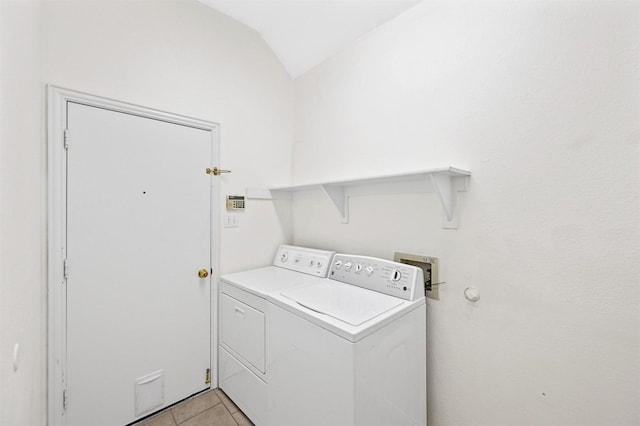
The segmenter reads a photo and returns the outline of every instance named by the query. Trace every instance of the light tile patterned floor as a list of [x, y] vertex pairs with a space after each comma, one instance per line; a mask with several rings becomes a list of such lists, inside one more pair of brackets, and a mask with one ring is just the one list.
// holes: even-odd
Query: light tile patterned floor
[[147, 419], [135, 424], [135, 426], [250, 426], [254, 425], [221, 390], [215, 389], [197, 395], [181, 403], [160, 412]]

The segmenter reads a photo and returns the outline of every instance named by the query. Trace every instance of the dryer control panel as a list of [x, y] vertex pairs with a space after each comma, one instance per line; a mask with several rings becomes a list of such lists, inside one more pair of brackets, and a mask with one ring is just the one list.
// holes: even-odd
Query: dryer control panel
[[286, 245], [281, 245], [278, 249], [272, 265], [278, 267], [323, 278], [327, 277], [328, 272], [331, 262], [332, 257], [335, 252], [310, 248]]
[[382, 259], [364, 256], [343, 254], [336, 254], [333, 259], [328, 278], [374, 291], [411, 301], [424, 298], [422, 287], [424, 282], [422, 269], [413, 266]]

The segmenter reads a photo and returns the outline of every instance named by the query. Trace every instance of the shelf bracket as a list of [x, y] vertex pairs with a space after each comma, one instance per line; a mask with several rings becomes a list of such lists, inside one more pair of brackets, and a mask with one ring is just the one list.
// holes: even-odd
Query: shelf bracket
[[340, 215], [341, 223], [345, 224], [349, 222], [348, 201], [348, 197], [343, 186], [338, 186], [320, 185], [321, 189], [338, 211]]
[[438, 195], [442, 205], [443, 211], [443, 228], [448, 229], [458, 229], [457, 191], [467, 191], [468, 187], [468, 176], [453, 176], [446, 174], [430, 174], [431, 181]]

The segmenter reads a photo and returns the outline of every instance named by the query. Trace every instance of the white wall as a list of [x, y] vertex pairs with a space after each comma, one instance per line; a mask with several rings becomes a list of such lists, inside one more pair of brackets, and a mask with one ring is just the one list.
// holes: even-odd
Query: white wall
[[[45, 314], [45, 254], [46, 247], [44, 213], [44, 167], [46, 155], [42, 138], [43, 93], [39, 83], [40, 62], [39, 47], [39, 7], [37, 3], [0, 1], [0, 425], [39, 425], [45, 423], [45, 385], [46, 381], [45, 358], [46, 331]], [[19, 369], [14, 372], [12, 362], [15, 343], [19, 343]]]
[[[46, 188], [45, 91], [45, 83], [221, 123], [221, 167], [233, 170], [232, 174], [221, 177], [221, 194], [244, 194], [244, 188], [287, 183], [290, 179], [293, 107], [293, 82], [257, 32], [193, 0], [169, 1], [2, 1], [0, 5], [2, 79], [1, 84], [1, 181], [1, 254], [2, 280], [0, 290], [0, 425], [12, 426], [44, 424], [46, 419], [46, 256]], [[269, 263], [276, 245], [291, 238], [286, 223], [282, 226], [271, 202], [248, 200], [246, 212], [240, 214], [240, 228], [221, 229], [221, 269], [222, 273]], [[21, 343], [20, 368], [14, 374], [11, 364], [15, 342]]]
[[[460, 229], [441, 229], [441, 210], [435, 194], [352, 198], [349, 224], [343, 225], [320, 193], [305, 194], [294, 202], [294, 243], [391, 258], [395, 250], [440, 257], [440, 301], [428, 300], [428, 425], [636, 425], [640, 423], [640, 274], [639, 226], [640, 2], [594, 1], [473, 2], [427, 1], [363, 39], [359, 43], [296, 80], [296, 142], [294, 152], [294, 183], [453, 166], [473, 171], [469, 191], [460, 195]], [[466, 286], [478, 287], [482, 297], [475, 305], [462, 297]]]

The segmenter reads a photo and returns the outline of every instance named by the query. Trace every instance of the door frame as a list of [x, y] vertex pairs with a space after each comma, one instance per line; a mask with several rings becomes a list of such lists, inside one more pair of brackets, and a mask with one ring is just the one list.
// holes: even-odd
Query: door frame
[[[180, 115], [49, 85], [47, 85], [47, 144], [48, 154], [47, 189], [47, 216], [48, 249], [47, 256], [48, 317], [47, 373], [47, 417], [49, 426], [61, 426], [65, 425], [64, 392], [66, 385], [66, 291], [65, 262], [67, 249], [66, 244], [66, 171], [67, 167], [66, 144], [67, 103], [72, 102], [90, 106], [210, 131], [212, 147], [212, 163], [220, 154], [220, 124]], [[216, 388], [218, 383], [217, 354], [217, 344], [218, 340], [217, 319], [219, 266], [220, 181], [212, 177], [211, 184], [211, 236], [210, 261], [212, 272], [210, 276], [211, 284], [211, 318], [210, 322], [211, 338], [211, 387]], [[97, 172], [108, 172], [98, 168]]]

